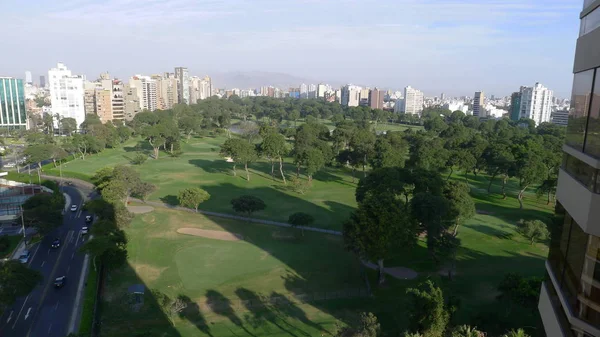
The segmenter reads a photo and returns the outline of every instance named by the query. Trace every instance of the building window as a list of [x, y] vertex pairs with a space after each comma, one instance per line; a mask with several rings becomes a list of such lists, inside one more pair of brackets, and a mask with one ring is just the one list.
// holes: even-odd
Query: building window
[[[587, 126], [584, 150], [584, 152], [596, 158], [600, 158], [600, 71], [596, 69], [596, 79], [594, 83], [594, 88], [592, 94], [589, 115]], [[596, 11], [600, 13], [600, 9]]]
[[580, 26], [580, 33], [579, 35], [580, 37], [589, 33], [599, 27], [600, 27], [600, 7], [598, 7], [595, 9], [583, 18], [581, 19]]
[[600, 183], [598, 180], [598, 170], [594, 168], [574, 157], [566, 153], [563, 158], [563, 163], [562, 167], [564, 171], [568, 173], [569, 175], [582, 184], [589, 190], [595, 193], [600, 193]]
[[569, 115], [569, 120], [566, 133], [566, 144], [580, 151], [583, 151], [586, 127], [590, 101], [594, 75], [594, 69], [582, 72], [581, 72], [574, 75], [571, 104]]

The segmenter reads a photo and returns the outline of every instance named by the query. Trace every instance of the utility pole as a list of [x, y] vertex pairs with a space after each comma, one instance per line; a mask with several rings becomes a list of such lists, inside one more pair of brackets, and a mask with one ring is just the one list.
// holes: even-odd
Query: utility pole
[[20, 205], [21, 217], [22, 229], [23, 235], [23, 239], [27, 238], [26, 237], [24, 221], [24, 211], [22, 205]]

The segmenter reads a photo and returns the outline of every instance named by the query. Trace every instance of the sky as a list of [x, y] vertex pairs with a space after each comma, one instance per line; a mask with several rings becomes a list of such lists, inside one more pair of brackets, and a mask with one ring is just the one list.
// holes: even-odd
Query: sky
[[552, 89], [561, 97], [568, 97], [571, 91], [573, 59], [583, 0], [228, 0], [0, 0], [0, 29], [4, 32], [0, 52], [0, 76], [24, 77], [25, 70], [32, 71], [35, 81], [58, 62], [63, 62], [75, 73], [95, 79], [101, 71], [125, 79], [134, 74], [151, 74], [172, 71], [175, 66], [187, 66], [191, 74], [201, 76], [215, 72], [246, 71], [263, 71], [283, 73], [324, 82], [348, 83], [397, 89], [410, 85], [430, 95], [470, 95], [479, 90], [498, 96], [507, 95], [525, 85], [539, 82]]

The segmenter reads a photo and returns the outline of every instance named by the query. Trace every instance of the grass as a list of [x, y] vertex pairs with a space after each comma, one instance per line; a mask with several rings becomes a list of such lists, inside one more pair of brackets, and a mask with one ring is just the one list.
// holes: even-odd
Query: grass
[[[357, 260], [343, 249], [341, 238], [315, 233], [305, 233], [305, 237], [300, 237], [300, 232], [289, 229], [247, 223], [164, 209], [157, 209], [153, 212], [137, 216], [127, 231], [128, 238], [129, 266], [110, 275], [105, 296], [107, 310], [103, 312], [103, 336], [131, 336], [133, 332], [151, 331], [158, 335], [173, 336], [231, 336], [244, 332], [258, 336], [288, 336], [293, 333], [313, 336], [326, 331], [333, 331], [346, 309], [336, 307], [346, 300], [338, 300], [328, 304], [335, 309], [325, 310], [313, 303], [291, 303], [284, 306], [267, 304], [272, 297], [285, 297], [289, 299], [298, 294], [321, 295], [341, 290], [355, 290], [364, 289]], [[160, 310], [152, 293], [153, 288], [173, 299], [183, 294], [191, 304], [181, 316], [167, 316]], [[236, 233], [244, 237], [243, 241], [226, 241], [183, 235], [175, 232], [180, 226]], [[135, 314], [127, 303], [127, 287], [138, 282], [147, 287], [143, 308]], [[221, 303], [220, 310], [208, 310], [208, 303]]]
[[[201, 205], [200, 209], [225, 213], [233, 213], [230, 203], [231, 199], [246, 194], [254, 195], [264, 200], [267, 205], [267, 209], [254, 215], [254, 217], [286, 222], [290, 214], [302, 210], [319, 219], [315, 226], [323, 228], [340, 230], [342, 223], [356, 205], [354, 198], [355, 185], [349, 172], [331, 168], [325, 168], [314, 177], [313, 185], [309, 192], [303, 195], [293, 192], [276, 177], [274, 181], [270, 175], [270, 164], [261, 161], [250, 166], [250, 181], [246, 181], [244, 171], [239, 169], [236, 177], [232, 173], [232, 165], [218, 155], [220, 145], [225, 141], [226, 137], [206, 138], [193, 138], [187, 143], [182, 144], [184, 152], [181, 157], [173, 158], [162, 152], [158, 160], [150, 159], [141, 166], [133, 166], [140, 172], [142, 179], [156, 185], [158, 190], [150, 196], [148, 200], [161, 201], [171, 204], [177, 204], [177, 196], [180, 190], [192, 186], [198, 186], [208, 191], [211, 195], [211, 199]], [[138, 140], [131, 140], [119, 149], [108, 149], [98, 154], [87, 156], [85, 160], [78, 159], [63, 165], [63, 176], [79, 178], [89, 181], [91, 176], [102, 167], [129, 163], [131, 158], [138, 152], [148, 151], [145, 141], [138, 144]], [[295, 173], [295, 167], [290, 163], [286, 163], [284, 169], [288, 179]], [[58, 175], [58, 169], [49, 167], [43, 171], [48, 174]]]
[[12, 236], [4, 236], [9, 239], [8, 244], [8, 245], [6, 249], [2, 251], [0, 251], [0, 257], [2, 258], [6, 258], [10, 256], [14, 251], [17, 247], [23, 238], [22, 235], [16, 235]]
[[94, 308], [96, 300], [96, 292], [98, 283], [98, 274], [96, 269], [90, 263], [90, 266], [84, 291], [83, 306], [79, 329], [79, 335], [84, 336], [90, 336], [92, 332], [93, 326], [93, 320]]

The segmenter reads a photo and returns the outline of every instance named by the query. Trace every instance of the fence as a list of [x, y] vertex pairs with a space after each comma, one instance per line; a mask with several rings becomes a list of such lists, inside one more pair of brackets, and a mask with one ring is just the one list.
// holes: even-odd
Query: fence
[[238, 311], [249, 310], [258, 308], [279, 307], [297, 304], [314, 302], [326, 300], [343, 299], [370, 297], [369, 290], [362, 288], [355, 288], [329, 292], [320, 292], [300, 294], [295, 294], [291, 296], [255, 296], [250, 299], [228, 300], [207, 299], [206, 303], [201, 303], [199, 306], [200, 310], [206, 312], [217, 312]]

